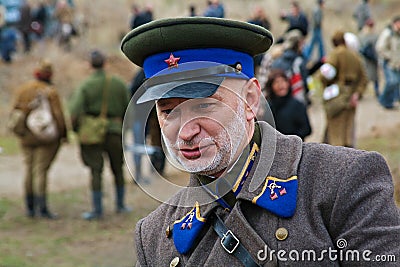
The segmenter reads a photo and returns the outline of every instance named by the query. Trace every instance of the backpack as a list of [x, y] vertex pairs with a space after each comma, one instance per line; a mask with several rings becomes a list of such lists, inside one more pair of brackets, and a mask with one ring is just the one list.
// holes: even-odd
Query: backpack
[[56, 121], [53, 115], [47, 94], [39, 93], [36, 97], [30, 104], [31, 110], [28, 114], [26, 120], [26, 126], [38, 140], [48, 142], [54, 141], [59, 137], [59, 133]]
[[370, 60], [374, 62], [377, 62], [378, 59], [376, 51], [374, 46], [373, 43], [370, 42], [361, 47], [359, 51], [361, 55], [363, 55], [365, 58]]
[[12, 132], [18, 136], [23, 136], [26, 132], [26, 127], [25, 123], [26, 119], [26, 115], [22, 110], [15, 108], [10, 112], [7, 123], [7, 128]]

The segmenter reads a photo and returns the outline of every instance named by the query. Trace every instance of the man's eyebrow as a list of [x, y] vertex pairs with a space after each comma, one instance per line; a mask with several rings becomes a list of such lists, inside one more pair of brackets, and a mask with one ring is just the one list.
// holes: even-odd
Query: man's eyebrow
[[222, 96], [218, 94], [214, 94], [212, 98], [217, 99], [215, 100], [223, 101], [223, 97]]
[[171, 101], [164, 99], [161, 101], [157, 101], [156, 104], [160, 107], [164, 107], [171, 103]]

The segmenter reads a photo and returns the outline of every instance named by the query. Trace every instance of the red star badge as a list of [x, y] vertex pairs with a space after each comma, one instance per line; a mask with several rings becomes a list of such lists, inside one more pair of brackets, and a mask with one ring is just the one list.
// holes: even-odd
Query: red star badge
[[168, 59], [164, 60], [168, 65], [169, 68], [178, 67], [178, 62], [180, 59], [180, 57], [173, 57], [175, 56], [171, 53]]

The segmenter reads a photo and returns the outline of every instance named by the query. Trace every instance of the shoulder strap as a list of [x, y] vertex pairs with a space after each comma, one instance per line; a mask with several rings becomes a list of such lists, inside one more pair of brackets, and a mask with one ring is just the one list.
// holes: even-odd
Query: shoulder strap
[[105, 81], [103, 89], [102, 104], [101, 112], [99, 116], [104, 118], [107, 117], [107, 106], [108, 102], [107, 100], [108, 92], [108, 88], [109, 82], [111, 78], [107, 75], [106, 74]]
[[243, 263], [244, 266], [249, 267], [260, 267], [254, 260], [251, 255], [245, 247], [241, 244], [239, 239], [236, 237], [232, 231], [228, 229], [220, 217], [216, 213], [214, 209], [209, 216], [212, 226], [214, 230], [221, 239], [220, 243], [226, 252], [234, 256]]

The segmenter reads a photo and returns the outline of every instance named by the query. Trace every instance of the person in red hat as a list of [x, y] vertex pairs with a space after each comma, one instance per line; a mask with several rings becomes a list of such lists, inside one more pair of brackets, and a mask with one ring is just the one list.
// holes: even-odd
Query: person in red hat
[[[42, 60], [34, 71], [34, 75], [35, 79], [24, 84], [17, 91], [14, 104], [14, 108], [22, 111], [25, 116], [24, 128], [17, 134], [20, 140], [25, 166], [25, 181], [24, 181], [27, 216], [32, 217], [38, 215], [45, 218], [51, 219], [55, 219], [56, 215], [50, 212], [47, 203], [47, 175], [60, 147], [61, 141], [67, 137], [66, 130], [66, 124], [59, 95], [55, 87], [52, 82], [53, 70], [52, 64], [47, 60]], [[41, 123], [36, 121], [31, 127], [30, 120], [30, 114], [36, 113], [37, 103], [39, 99], [48, 103], [52, 119], [56, 125], [51, 135], [46, 136], [37, 132], [34, 126]]]

